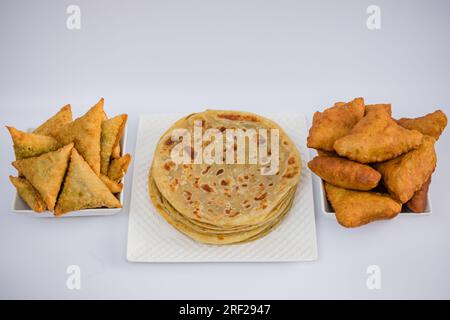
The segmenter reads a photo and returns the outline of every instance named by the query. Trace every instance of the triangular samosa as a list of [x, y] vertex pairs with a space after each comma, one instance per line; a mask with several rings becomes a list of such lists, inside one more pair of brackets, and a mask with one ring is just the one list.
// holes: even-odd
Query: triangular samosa
[[118, 183], [110, 179], [106, 176], [101, 174], [100, 177], [100, 178], [105, 185], [107, 186], [110, 191], [114, 194], [121, 192], [123, 188], [123, 184], [122, 183]]
[[16, 129], [13, 127], [6, 127], [9, 131], [13, 141], [15, 154], [17, 160], [23, 159], [31, 157], [35, 157], [48, 152], [56, 150], [61, 146], [58, 141], [52, 137], [48, 136], [31, 133], [27, 133]]
[[118, 143], [127, 120], [127, 115], [120, 115], [105, 121], [102, 123], [101, 140], [101, 174], [105, 175], [107, 174], [111, 156], [114, 148]]
[[127, 171], [128, 167], [131, 162], [131, 155], [129, 154], [124, 155], [124, 156], [117, 159], [112, 160], [108, 171], [108, 177], [112, 180], [118, 182], [123, 178]]
[[51, 212], [53, 210], [66, 172], [71, 152], [73, 148], [73, 142], [56, 151], [46, 153], [40, 156], [14, 161], [13, 165], [31, 184], [39, 193], [42, 197], [48, 208]]
[[35, 129], [33, 133], [43, 135], [51, 136], [55, 136], [57, 132], [61, 130], [63, 127], [72, 122], [72, 112], [70, 104], [67, 104], [58, 111], [55, 115], [50, 118], [36, 129]]
[[55, 209], [54, 215], [58, 216], [71, 211], [81, 210], [87, 208], [98, 208], [102, 207], [115, 208], [120, 208], [121, 205], [119, 201], [102, 181], [94, 172], [85, 160], [80, 155], [75, 148], [73, 149], [70, 163], [65, 181]]
[[10, 176], [10, 180], [12, 184], [16, 187], [17, 191], [20, 196], [28, 205], [33, 211], [40, 213], [46, 210], [46, 205], [39, 193], [36, 190], [27, 180], [23, 178]]
[[74, 142], [77, 150], [88, 163], [96, 174], [100, 175], [100, 146], [101, 124], [105, 115], [103, 109], [104, 101], [102, 97], [98, 103], [89, 110], [86, 114], [79, 118], [78, 118], [66, 126], [56, 134], [56, 139], [63, 144]]

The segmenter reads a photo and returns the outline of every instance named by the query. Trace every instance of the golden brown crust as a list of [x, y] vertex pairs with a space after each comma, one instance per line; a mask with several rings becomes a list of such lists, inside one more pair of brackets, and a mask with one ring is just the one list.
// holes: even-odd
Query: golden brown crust
[[444, 130], [447, 124], [447, 118], [445, 114], [442, 110], [438, 110], [418, 118], [402, 118], [396, 121], [399, 125], [405, 128], [418, 131], [426, 135], [433, 136], [437, 141]]
[[389, 115], [384, 109], [380, 108], [371, 111], [359, 122], [355, 125], [348, 135], [337, 140], [334, 144], [334, 148], [339, 155], [363, 163], [382, 162], [396, 157], [420, 146], [423, 135], [418, 131], [406, 129], [398, 125]]
[[317, 151], [317, 155], [320, 156], [331, 156], [329, 157], [333, 156], [338, 157], [337, 153], [332, 151], [326, 151], [318, 149], [315, 151]]
[[119, 201], [102, 181], [94, 172], [88, 164], [77, 151], [75, 148], [72, 151], [70, 163], [65, 181], [54, 212], [55, 216], [59, 216], [68, 212], [80, 210], [88, 208], [98, 208], [102, 207], [113, 208], [120, 208], [121, 205]]
[[103, 108], [104, 101], [102, 97], [98, 103], [89, 110], [86, 114], [67, 125], [58, 132], [55, 136], [58, 141], [63, 144], [67, 144], [73, 141], [77, 150], [89, 164], [96, 174], [100, 175], [100, 150], [101, 124], [105, 116]]
[[406, 203], [406, 205], [412, 212], [417, 213], [423, 213], [425, 210], [427, 203], [427, 198], [428, 194], [429, 186], [431, 182], [431, 177], [419, 190], [415, 192], [414, 196]]
[[430, 136], [425, 135], [421, 146], [417, 149], [409, 152], [397, 158], [375, 165], [375, 168], [380, 171], [383, 177], [383, 182], [392, 196], [404, 204], [413, 197], [414, 193], [420, 189], [431, 176], [435, 168], [437, 159], [434, 147], [435, 139]]
[[352, 228], [361, 226], [377, 220], [391, 219], [397, 216], [401, 209], [401, 204], [386, 194], [364, 191], [356, 191], [340, 188], [327, 183], [325, 183], [325, 188], [327, 197], [335, 211], [337, 220], [341, 225], [348, 228]]
[[370, 190], [376, 187], [381, 178], [381, 174], [372, 167], [349, 160], [336, 157], [320, 156], [315, 158], [308, 163], [308, 167], [316, 174], [324, 180], [329, 183], [339, 187], [357, 190]]
[[39, 193], [42, 197], [47, 206], [50, 211], [54, 209], [57, 197], [66, 172], [71, 152], [73, 148], [73, 142], [56, 151], [43, 154], [37, 157], [13, 161], [13, 165], [31, 184]]
[[121, 150], [120, 143], [116, 145], [113, 149], [111, 156], [112, 159], [117, 159], [121, 157]]
[[50, 118], [36, 129], [35, 129], [33, 133], [42, 135], [51, 136], [55, 137], [60, 130], [67, 125], [72, 122], [72, 114], [71, 105], [67, 104], [58, 111], [55, 115]]
[[100, 177], [100, 178], [104, 184], [108, 187], [109, 190], [114, 194], [121, 192], [123, 188], [123, 184], [122, 183], [118, 183], [101, 174]]
[[377, 110], [382, 109], [388, 113], [390, 117], [392, 115], [392, 111], [391, 104], [372, 104], [370, 105], [366, 105], [365, 108], [365, 114], [372, 111], [373, 110]]
[[130, 154], [127, 154], [117, 159], [113, 159], [110, 164], [108, 172], [108, 177], [112, 180], [116, 182], [120, 182], [125, 175], [127, 171], [132, 159]]
[[46, 205], [42, 198], [35, 188], [25, 179], [23, 178], [10, 176], [9, 178], [11, 182], [16, 188], [19, 195], [28, 205], [34, 212], [40, 213], [46, 210]]
[[363, 98], [357, 98], [347, 103], [338, 103], [334, 106], [323, 111], [323, 112], [314, 112], [312, 127], [311, 126], [307, 140], [307, 146], [310, 148], [320, 149], [326, 151], [334, 151], [333, 145], [336, 140], [348, 134], [353, 127], [364, 115], [364, 102]]
[[61, 146], [57, 140], [52, 137], [32, 133], [28, 133], [18, 130], [13, 127], [7, 127], [13, 140], [15, 155], [17, 160], [33, 157], [35, 157], [48, 152], [57, 150]]
[[111, 156], [115, 147], [118, 143], [126, 124], [127, 119], [127, 115], [123, 114], [107, 120], [102, 123], [101, 139], [101, 171], [100, 169], [101, 174], [106, 175], [108, 172]]

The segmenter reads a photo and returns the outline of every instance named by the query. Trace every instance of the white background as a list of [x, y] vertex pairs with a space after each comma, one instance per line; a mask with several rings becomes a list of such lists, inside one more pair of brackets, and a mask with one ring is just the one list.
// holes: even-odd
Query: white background
[[[263, 1], [16, 1], [0, 0], [0, 125], [13, 125], [21, 129], [36, 126], [66, 103], [71, 103], [76, 117], [104, 96], [109, 115], [129, 113], [129, 152], [134, 150], [138, 115], [168, 112], [192, 112], [210, 108], [229, 108], [253, 111], [302, 111], [310, 120], [314, 111], [330, 106], [334, 102], [364, 96], [369, 103], [392, 102], [395, 116], [419, 116], [440, 107], [449, 115], [450, 95], [449, 1]], [[10, 165], [13, 158], [10, 138], [5, 128], [0, 136], [0, 212], [0, 298], [224, 298], [450, 298], [450, 271], [449, 152], [449, 132], [445, 132], [437, 144], [438, 162], [431, 187], [433, 215], [424, 217], [398, 217], [392, 221], [375, 223], [353, 230], [344, 229], [333, 220], [319, 214], [319, 197], [315, 197], [319, 260], [308, 263], [134, 264], [125, 261], [130, 185], [128, 180], [125, 206], [121, 213], [108, 217], [53, 219], [38, 219], [16, 216], [9, 211], [14, 191], [7, 176], [16, 173]], [[69, 4], [79, 4], [82, 15], [81, 30], [71, 31], [66, 28], [66, 9]], [[382, 290], [368, 290], [366, 286], [366, 267], [373, 264], [379, 265], [382, 271]], [[82, 290], [67, 290], [66, 285], [66, 267], [73, 264], [79, 265], [82, 273]], [[366, 28], [366, 9], [372, 3], [381, 7], [381, 30], [371, 31]]]

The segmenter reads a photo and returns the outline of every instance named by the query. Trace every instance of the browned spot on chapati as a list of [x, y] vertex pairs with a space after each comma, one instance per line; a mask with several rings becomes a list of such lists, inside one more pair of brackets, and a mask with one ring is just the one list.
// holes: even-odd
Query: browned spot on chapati
[[267, 192], [264, 193], [254, 198], [256, 201], [260, 201], [265, 199], [267, 196]]
[[208, 192], [212, 192], [215, 190], [208, 184], [202, 184], [201, 187], [204, 191]]
[[218, 118], [230, 120], [235, 121], [242, 121], [259, 122], [259, 121], [256, 116], [250, 115], [246, 115], [236, 114], [230, 113], [232, 114], [220, 114], [219, 113]]

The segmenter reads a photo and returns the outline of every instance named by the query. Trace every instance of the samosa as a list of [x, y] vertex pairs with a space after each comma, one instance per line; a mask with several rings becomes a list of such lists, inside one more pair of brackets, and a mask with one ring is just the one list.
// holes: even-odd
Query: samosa
[[72, 122], [63, 128], [56, 134], [56, 138], [60, 143], [65, 144], [72, 142], [74, 142], [76, 149], [88, 163], [96, 174], [100, 175], [100, 146], [101, 124], [105, 115], [103, 108], [104, 101], [102, 97], [98, 103], [89, 110], [86, 114]]
[[110, 161], [113, 150], [118, 143], [126, 124], [127, 119], [127, 115], [123, 114], [107, 120], [102, 123], [101, 140], [101, 168], [100, 173], [107, 176]]
[[13, 146], [15, 154], [17, 160], [33, 157], [35, 157], [48, 152], [57, 150], [61, 146], [55, 138], [48, 136], [37, 134], [24, 132], [16, 129], [16, 128], [7, 126], [13, 141]]
[[108, 188], [96, 174], [74, 147], [71, 155], [71, 159], [66, 178], [54, 212], [55, 216], [58, 216], [71, 211], [75, 211], [90, 208], [98, 208], [102, 207], [113, 208], [120, 208], [121, 205], [119, 201], [111, 192]]
[[67, 169], [71, 151], [73, 148], [73, 143], [71, 143], [55, 151], [46, 153], [39, 156], [15, 161], [11, 164], [18, 170], [20, 174], [24, 176], [39, 193], [42, 197], [47, 206], [50, 211], [54, 209], [57, 198]]
[[129, 154], [124, 155], [124, 156], [117, 159], [112, 160], [108, 171], [108, 177], [112, 180], [118, 182], [124, 177], [127, 171], [128, 167], [131, 162], [131, 155]]
[[19, 195], [32, 210], [38, 213], [40, 213], [46, 210], [46, 205], [42, 198], [35, 188], [27, 180], [23, 178], [10, 176], [10, 181], [16, 188]]
[[72, 113], [71, 106], [72, 105], [68, 104], [63, 107], [53, 116], [46, 121], [36, 129], [35, 129], [33, 133], [43, 135], [50, 136], [54, 136], [64, 127], [68, 124], [72, 122]]

